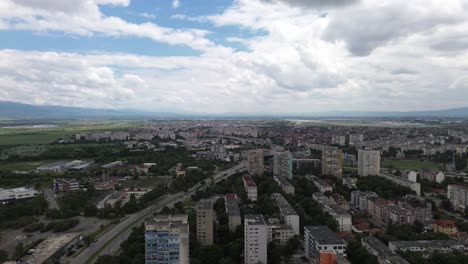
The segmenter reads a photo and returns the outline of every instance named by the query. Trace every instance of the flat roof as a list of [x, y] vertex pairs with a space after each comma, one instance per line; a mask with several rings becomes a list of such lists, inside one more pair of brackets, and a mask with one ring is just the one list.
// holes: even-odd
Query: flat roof
[[197, 205], [197, 209], [212, 209], [213, 207], [213, 201], [209, 199], [203, 199], [199, 201]]
[[35, 249], [34, 253], [31, 255], [26, 257], [25, 260], [26, 263], [36, 264], [40, 264], [45, 262], [51, 257], [58, 251], [81, 235], [80, 233], [70, 233], [68, 234], [54, 235], [48, 238], [39, 244]]
[[266, 223], [263, 217], [263, 215], [259, 214], [248, 214], [246, 215], [244, 220], [246, 224], [247, 223], [251, 225], [265, 225]]
[[252, 177], [250, 176], [243, 176], [243, 179], [247, 186], [252, 187], [256, 187], [256, 185]]
[[272, 198], [276, 200], [277, 206], [279, 207], [281, 215], [298, 215], [297, 213], [283, 196], [279, 193], [273, 193], [271, 196]]
[[308, 231], [313, 238], [318, 244], [323, 245], [329, 245], [346, 244], [345, 241], [337, 237], [336, 233], [335, 233], [328, 228], [328, 226], [322, 226], [305, 226], [304, 229]]

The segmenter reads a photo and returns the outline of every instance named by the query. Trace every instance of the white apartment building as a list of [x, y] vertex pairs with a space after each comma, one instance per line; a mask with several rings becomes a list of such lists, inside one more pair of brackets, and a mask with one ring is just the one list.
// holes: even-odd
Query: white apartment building
[[363, 176], [378, 175], [380, 171], [380, 151], [376, 150], [364, 150], [360, 149], [358, 152], [358, 175]]
[[453, 184], [449, 184], [447, 187], [447, 196], [451, 203], [452, 203], [454, 210], [462, 212], [464, 212], [466, 207], [467, 207], [468, 201], [468, 186], [465, 186]]
[[285, 224], [286, 224], [292, 227], [295, 233], [298, 235], [300, 234], [300, 217], [288, 202], [281, 194], [277, 193], [273, 193], [271, 196], [276, 202], [280, 212], [281, 217]]
[[268, 233], [266, 222], [261, 214], [249, 214], [245, 215], [244, 224], [244, 263], [247, 264], [259, 264], [257, 263], [267, 264], [267, 255]]

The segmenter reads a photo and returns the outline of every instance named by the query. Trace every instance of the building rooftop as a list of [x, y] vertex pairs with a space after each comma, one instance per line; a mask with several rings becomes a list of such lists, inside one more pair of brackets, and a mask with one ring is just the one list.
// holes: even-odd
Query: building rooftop
[[266, 224], [262, 214], [246, 214], [244, 218], [244, 222], [249, 224], [250, 225], [264, 225]]
[[451, 247], [463, 245], [464, 247], [468, 247], [468, 240], [467, 242], [454, 240], [420, 240], [418, 241], [390, 241], [389, 243], [398, 248], [420, 247], [422, 248], [427, 247], [441, 248], [442, 247], [449, 248]]
[[271, 196], [272, 198], [276, 200], [277, 206], [279, 207], [281, 215], [298, 215], [296, 212], [288, 202], [281, 194], [277, 193], [273, 193]]
[[34, 249], [34, 253], [31, 255], [26, 257], [25, 260], [26, 263], [39, 264], [45, 262], [57, 252], [69, 243], [81, 236], [81, 233], [71, 233], [67, 234], [55, 235], [51, 236], [42, 242]]
[[243, 179], [245, 183], [248, 187], [256, 187], [256, 185], [252, 177], [250, 176], [244, 176]]
[[342, 244], [346, 244], [345, 241], [337, 237], [337, 235], [326, 226], [305, 226], [304, 229], [308, 231], [313, 238], [315, 240], [316, 240], [318, 244], [323, 245], [331, 245]]
[[240, 210], [238, 204], [238, 199], [236, 194], [230, 193], [231, 194], [226, 194], [225, 198], [225, 202], [226, 212], [227, 212], [229, 216], [240, 216]]
[[200, 200], [197, 204], [197, 209], [212, 209], [213, 207], [213, 201], [209, 199], [204, 199]]

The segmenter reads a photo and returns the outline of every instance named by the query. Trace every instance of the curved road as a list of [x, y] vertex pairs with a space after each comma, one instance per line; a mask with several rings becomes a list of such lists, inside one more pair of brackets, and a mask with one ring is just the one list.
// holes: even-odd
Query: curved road
[[[209, 186], [210, 179], [206, 179], [207, 182], [204, 186], [199, 183], [189, 189], [188, 193], [181, 192], [164, 196], [152, 205], [138, 212], [131, 215], [98, 238], [97, 241], [91, 244], [72, 259], [69, 263], [74, 264], [93, 263], [98, 256], [109, 254], [115, 254], [119, 249], [121, 243], [127, 239], [131, 232], [131, 228], [139, 225], [145, 221], [147, 217], [151, 216], [153, 213], [158, 212], [165, 206], [173, 206], [176, 202], [181, 202], [186, 200], [199, 189], [203, 189]], [[245, 162], [218, 173], [214, 175], [213, 180], [217, 182], [229, 177], [239, 171], [244, 171], [246, 168]]]

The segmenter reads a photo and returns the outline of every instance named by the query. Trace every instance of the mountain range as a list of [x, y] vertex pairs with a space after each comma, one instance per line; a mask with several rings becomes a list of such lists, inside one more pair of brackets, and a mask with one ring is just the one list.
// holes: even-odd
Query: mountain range
[[353, 117], [374, 118], [412, 118], [468, 118], [468, 107], [437, 110], [401, 112], [369, 111], [351, 111], [347, 112], [343, 111], [307, 113], [225, 113], [218, 114], [202, 113], [166, 112], [155, 112], [130, 109], [106, 109], [43, 105], [36, 105], [7, 101], [0, 101], [0, 118], [7, 119], [77, 119], [110, 118], [160, 118], [164, 119], [173, 118], [220, 118], [224, 117], [229, 118], [251, 118], [255, 117], [276, 118], [322, 118], [331, 117], [335, 118], [340, 117], [349, 118]]

